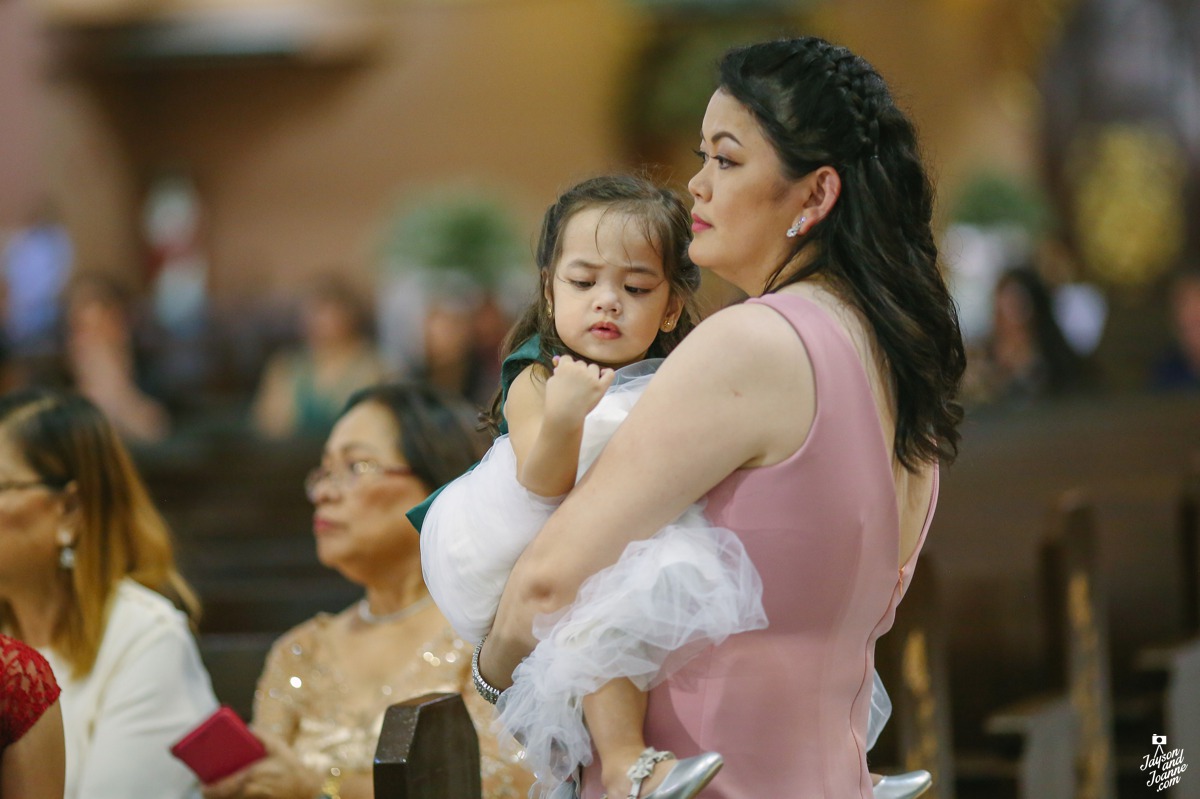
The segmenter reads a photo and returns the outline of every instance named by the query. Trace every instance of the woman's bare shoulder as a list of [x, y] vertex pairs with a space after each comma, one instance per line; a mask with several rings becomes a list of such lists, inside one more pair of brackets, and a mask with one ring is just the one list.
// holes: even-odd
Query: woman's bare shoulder
[[743, 303], [721, 309], [704, 320], [687, 336], [663, 366], [663, 370], [670, 372], [686, 369], [690, 371], [702, 366], [705, 374], [711, 377], [725, 376], [736, 382], [759, 376], [771, 376], [775, 378], [788, 373], [801, 376], [808, 358], [803, 344], [785, 317], [767, 305], [758, 303]]
[[815, 402], [812, 373], [806, 348], [786, 318], [766, 304], [747, 303], [725, 308], [706, 319], [691, 332], [664, 363], [641, 403], [660, 394], [672, 414], [688, 408], [689, 419], [681, 420], [723, 432], [712, 440], [737, 459], [734, 468], [768, 465], [787, 457], [801, 445], [811, 424]]

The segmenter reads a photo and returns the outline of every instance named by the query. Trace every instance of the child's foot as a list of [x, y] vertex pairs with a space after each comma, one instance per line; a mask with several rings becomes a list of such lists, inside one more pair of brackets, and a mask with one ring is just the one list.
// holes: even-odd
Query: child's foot
[[647, 748], [639, 755], [634, 764], [624, 775], [625, 780], [613, 785], [606, 784], [611, 798], [625, 796], [629, 799], [692, 799], [709, 783], [723, 765], [723, 760], [719, 754], [712, 752], [677, 761], [672, 753]]

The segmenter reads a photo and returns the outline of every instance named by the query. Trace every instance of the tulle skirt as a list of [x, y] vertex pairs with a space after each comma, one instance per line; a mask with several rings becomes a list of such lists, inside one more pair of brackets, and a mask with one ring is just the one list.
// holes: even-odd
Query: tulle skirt
[[[448, 484], [430, 506], [421, 529], [421, 550], [423, 577], [434, 599], [457, 633], [467, 641], [478, 642], [490, 630], [504, 585], [521, 552], [536, 535], [562, 498], [542, 498], [527, 490], [517, 479], [517, 463], [509, 436], [499, 436], [477, 467]], [[648, 359], [619, 369], [610, 388], [585, 419], [579, 457], [578, 476], [587, 470], [645, 390], [662, 359]]]
[[573, 605], [553, 615], [538, 617], [533, 630], [540, 643], [513, 673], [514, 684], [501, 695], [495, 727], [501, 738], [524, 749], [525, 764], [539, 777], [534, 794], [544, 796], [591, 759], [591, 742], [582, 717], [582, 699], [614, 678], [627, 678], [643, 691], [652, 688], [705, 647], [721, 643], [728, 635], [766, 627], [761, 580], [738, 538], [730, 530], [710, 526], [695, 505], [677, 521], [646, 540], [630, 543], [617, 563], [585, 580]]

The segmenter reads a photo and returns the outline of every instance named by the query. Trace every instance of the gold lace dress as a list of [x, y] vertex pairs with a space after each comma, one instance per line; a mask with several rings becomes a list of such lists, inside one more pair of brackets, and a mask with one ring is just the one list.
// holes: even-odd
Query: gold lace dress
[[[494, 711], [474, 690], [471, 680], [471, 647], [444, 624], [439, 635], [414, 645], [410, 658], [397, 659], [386, 684], [353, 686], [339, 671], [337, 649], [330, 643], [330, 632], [336, 616], [320, 614], [283, 635], [271, 648], [257, 687], [254, 704], [254, 728], [286, 740], [307, 766], [325, 773], [334, 765], [346, 772], [370, 773], [384, 714], [390, 705], [431, 692], [460, 692], [479, 733], [484, 799], [518, 799], [526, 795], [533, 777], [512, 757], [501, 757], [495, 737], [488, 731]], [[432, 604], [419, 615], [439, 612]]]

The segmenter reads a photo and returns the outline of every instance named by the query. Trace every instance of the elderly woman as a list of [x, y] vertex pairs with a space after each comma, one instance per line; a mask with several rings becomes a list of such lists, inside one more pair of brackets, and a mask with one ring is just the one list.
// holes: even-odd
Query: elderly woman
[[205, 789], [207, 799], [313, 799], [321, 796], [360, 799], [373, 797], [372, 763], [385, 709], [398, 701], [432, 692], [462, 692], [480, 733], [484, 795], [490, 799], [525, 797], [531, 778], [513, 759], [500, 758], [494, 737], [487, 731], [490, 707], [471, 688], [471, 648], [456, 636], [431, 599], [422, 580], [417, 533], [404, 513], [427, 497], [431, 490], [467, 470], [487, 444], [473, 428], [471, 409], [417, 383], [368, 387], [352, 396], [326, 442], [321, 465], [310, 474], [305, 488], [315, 507], [313, 526], [319, 560], [364, 589], [364, 598], [336, 615], [321, 614], [283, 635], [271, 649], [256, 693], [253, 726], [267, 744], [269, 757]]
[[[492, 632], [479, 651], [479, 678], [506, 688], [517, 665], [538, 643], [532, 620], [570, 604], [587, 578], [615, 562], [629, 543], [646, 538], [702, 497], [711, 522], [737, 533], [762, 577], [767, 629], [739, 634], [706, 651], [649, 694], [644, 735], [649, 743], [687, 759], [707, 750], [723, 754], [725, 766], [702, 795], [716, 799], [870, 796], [865, 743], [875, 642], [888, 629], [910, 578], [936, 502], [939, 462], [954, 455], [961, 412], [954, 399], [965, 361], [955, 311], [939, 270], [931, 229], [932, 195], [912, 126], [873, 67], [846, 49], [812, 37], [752, 45], [727, 54], [700, 130], [700, 169], [688, 185], [693, 199], [692, 259], [734, 284], [753, 299], [709, 316], [673, 351], [603, 453], [522, 556], [508, 582]], [[685, 799], [697, 791], [671, 775], [677, 764], [664, 752], [649, 750], [620, 764], [594, 762], [583, 774], [583, 796]]]
[[0, 629], [42, 651], [58, 680], [66, 749], [66, 799], [165, 799], [197, 796], [197, 783], [192, 773], [171, 755], [168, 748], [215, 709], [216, 702], [185, 613], [173, 603], [180, 603], [194, 617], [198, 612], [195, 598], [176, 570], [167, 528], [155, 509], [113, 427], [93, 404], [80, 396], [31, 389], [0, 398], [0, 604]]

